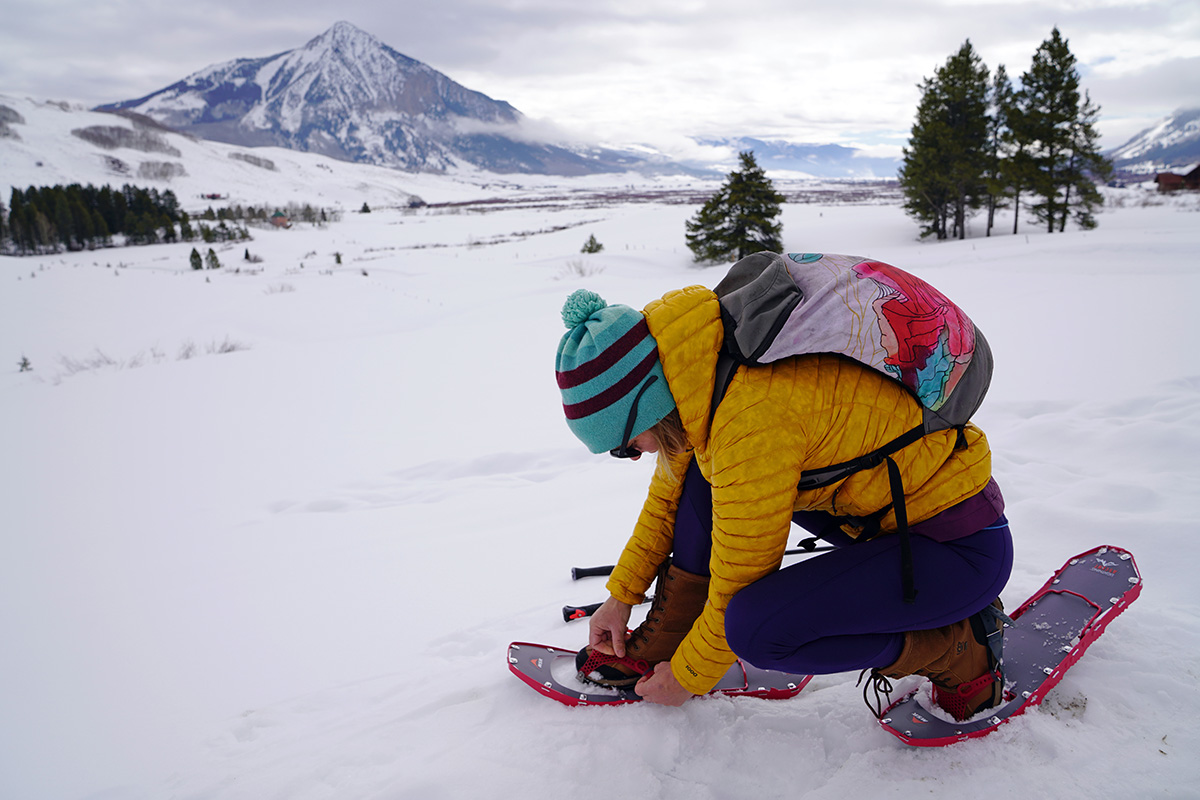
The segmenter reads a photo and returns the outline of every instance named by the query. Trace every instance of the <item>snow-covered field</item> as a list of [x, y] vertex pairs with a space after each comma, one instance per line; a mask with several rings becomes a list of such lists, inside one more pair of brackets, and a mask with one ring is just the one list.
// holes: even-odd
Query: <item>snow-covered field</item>
[[[562, 299], [579, 286], [637, 307], [686, 283], [716, 284], [723, 270], [693, 267], [682, 239], [690, 205], [574, 202], [494, 206], [491, 210], [378, 208], [328, 226], [254, 231], [255, 265], [242, 262], [244, 243], [218, 250], [224, 270], [191, 272], [185, 244], [0, 260], [0, 797], [25, 799], [506, 798], [536, 795], [588, 798], [1180, 798], [1200, 796], [1200, 601], [1195, 575], [1200, 559], [1200, 322], [1200, 215], [1194, 202], [1145, 208], [1133, 189], [1094, 231], [1049, 236], [1039, 230], [945, 243], [916, 242], [916, 227], [896, 206], [788, 205], [783, 216], [788, 249], [867, 254], [917, 272], [956, 299], [987, 333], [998, 361], [991, 395], [976, 420], [989, 432], [1018, 550], [1006, 603], [1013, 608], [1069, 557], [1100, 543], [1131, 548], [1145, 577], [1145, 590], [1039, 708], [984, 739], [934, 751], [910, 749], [878, 728], [850, 674], [819, 676], [793, 701], [702, 699], [680, 708], [570, 709], [544, 700], [508, 673], [504, 652], [513, 639], [581, 646], [586, 623], [562, 623], [560, 606], [603, 599], [603, 579], [571, 582], [570, 566], [612, 563], [636, 517], [651, 465], [590, 456], [565, 428], [552, 370]], [[418, 193], [431, 202], [491, 196], [492, 189], [423, 179]], [[579, 253], [590, 233], [606, 246], [597, 256]]]

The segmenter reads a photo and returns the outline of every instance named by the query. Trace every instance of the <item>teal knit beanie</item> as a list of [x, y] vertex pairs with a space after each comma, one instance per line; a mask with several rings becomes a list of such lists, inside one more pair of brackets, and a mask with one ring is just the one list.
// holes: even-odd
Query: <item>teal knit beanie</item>
[[656, 341], [650, 333], [644, 315], [625, 305], [610, 306], [595, 292], [579, 289], [567, 299], [562, 310], [562, 318], [568, 330], [559, 343], [556, 360], [556, 375], [569, 428], [594, 454], [616, 449], [627, 443], [622, 441], [634, 399], [640, 393], [631, 438], [648, 430], [669, 414], [676, 405], [663, 373]]

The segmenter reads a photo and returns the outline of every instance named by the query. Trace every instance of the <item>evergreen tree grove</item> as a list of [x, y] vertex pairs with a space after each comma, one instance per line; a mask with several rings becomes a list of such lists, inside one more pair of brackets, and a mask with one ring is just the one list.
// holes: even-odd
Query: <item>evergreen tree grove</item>
[[997, 209], [1009, 205], [1014, 216], [1013, 233], [1018, 232], [1023, 198], [1036, 219], [1050, 232], [1063, 231], [1069, 218], [1085, 229], [1096, 226], [1094, 210], [1104, 200], [1095, 182], [1111, 174], [1111, 165], [1100, 155], [1096, 125], [1100, 110], [1085, 92], [1081, 98], [1076, 60], [1057, 27], [1035, 52], [1030, 70], [1022, 75], [1019, 86], [1014, 88], [1003, 65], [992, 78], [968, 41], [920, 86], [922, 94], [899, 176], [907, 212], [922, 224], [921, 236], [965, 238], [968, 218], [981, 207], [987, 206], [987, 235], [991, 235]]
[[118, 190], [105, 186], [101, 188], [72, 184], [40, 187], [29, 186], [26, 190], [13, 189], [8, 209], [6, 236], [1, 237], [4, 251], [20, 255], [86, 249], [111, 245], [113, 234], [123, 234], [128, 244], [151, 243], [159, 240], [159, 230], [163, 231], [166, 241], [174, 240], [174, 222], [179, 218], [178, 201], [170, 189], [161, 193], [127, 185]]
[[937, 239], [964, 238], [968, 211], [980, 208], [987, 194], [988, 92], [988, 71], [968, 40], [936, 73], [934, 78], [926, 79], [921, 86], [922, 96], [908, 147], [904, 149], [904, 164], [900, 171], [900, 182], [906, 198], [905, 209], [924, 224], [922, 235], [936, 235]]
[[785, 198], [775, 190], [774, 186], [757, 163], [751, 150], [739, 154], [741, 169], [729, 173], [726, 182], [686, 224], [686, 240], [696, 262], [715, 262], [735, 260], [764, 250], [777, 251], [782, 249], [782, 225], [776, 221]]

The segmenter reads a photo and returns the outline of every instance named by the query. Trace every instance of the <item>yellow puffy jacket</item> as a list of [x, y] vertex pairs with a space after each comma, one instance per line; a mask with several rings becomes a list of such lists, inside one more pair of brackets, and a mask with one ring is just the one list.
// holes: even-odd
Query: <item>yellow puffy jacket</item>
[[[693, 455], [713, 491], [713, 540], [708, 604], [671, 660], [673, 673], [682, 685], [697, 695], [711, 690], [735, 659], [724, 638], [724, 612], [731, 598], [744, 587], [779, 568], [788, 541], [793, 510], [815, 510], [863, 517], [891, 503], [886, 467], [863, 471], [832, 485], [803, 493], [797, 490], [801, 471], [843, 462], [872, 451], [920, 423], [922, 413], [916, 401], [898, 382], [838, 356], [808, 355], [739, 370], [710, 424], [710, 409], [723, 330], [716, 294], [703, 286], [694, 286], [669, 293], [643, 310], [658, 347], [661, 361], [692, 449], [672, 470], [656, 469], [641, 515], [606, 587], [614, 597], [629, 604], [640, 602], [672, 548], [674, 518], [681, 493], [681, 476]], [[928, 435], [893, 456], [902, 473], [909, 521], [917, 524], [980, 492], [991, 478], [990, 450], [982, 430], [968, 425], [965, 448], [955, 449], [957, 433], [951, 430]], [[895, 518], [890, 512], [881, 523], [882, 532], [895, 532]]]

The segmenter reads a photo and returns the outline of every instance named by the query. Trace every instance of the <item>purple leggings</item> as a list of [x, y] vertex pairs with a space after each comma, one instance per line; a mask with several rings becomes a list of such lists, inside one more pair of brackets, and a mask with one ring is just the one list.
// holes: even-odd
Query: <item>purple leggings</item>
[[[891, 665], [899, 656], [906, 631], [941, 627], [967, 618], [996, 599], [1010, 576], [1013, 554], [1008, 522], [1003, 515], [989, 526], [944, 543], [918, 534], [911, 535], [916, 601], [912, 605], [902, 602], [899, 536], [887, 535], [862, 543], [852, 543], [833, 523], [814, 531], [839, 549], [789, 565], [742, 589], [730, 602], [725, 617], [727, 643], [737, 655], [757, 667], [801, 674], [825, 674]], [[694, 461], [688, 470], [675, 526], [673, 562], [683, 570], [706, 576], [711, 548], [711, 490]], [[799, 512], [793, 519], [813, 530], [814, 515]]]

